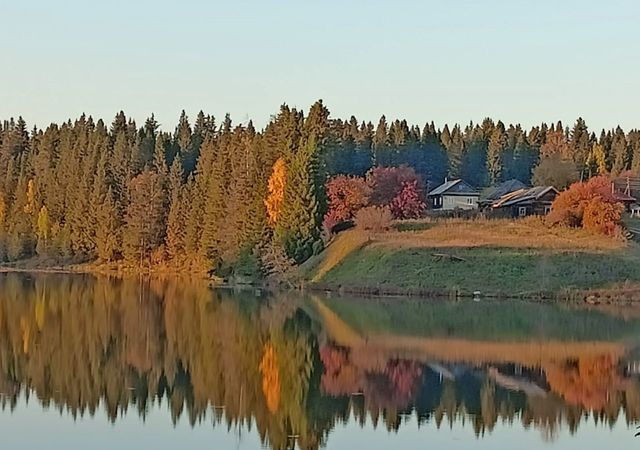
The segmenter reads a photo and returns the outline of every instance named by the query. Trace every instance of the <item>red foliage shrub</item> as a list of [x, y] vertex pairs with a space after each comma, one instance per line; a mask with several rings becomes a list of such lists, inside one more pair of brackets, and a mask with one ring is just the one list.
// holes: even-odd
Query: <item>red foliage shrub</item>
[[371, 204], [377, 206], [385, 206], [390, 205], [394, 198], [400, 193], [403, 188], [404, 183], [410, 183], [415, 181], [421, 192], [422, 181], [411, 167], [405, 165], [398, 167], [375, 167], [368, 172], [366, 178], [367, 183], [372, 190], [371, 197]]
[[395, 196], [390, 205], [390, 207], [393, 217], [397, 219], [414, 219], [422, 216], [426, 208], [426, 204], [423, 199], [423, 196], [418, 186], [417, 181], [411, 182], [404, 182], [401, 191]]
[[425, 209], [424, 194], [422, 181], [412, 168], [407, 166], [401, 166], [399, 167], [377, 167], [371, 170], [367, 175], [367, 183], [371, 189], [371, 204], [377, 206], [389, 206], [395, 218], [399, 219], [419, 217]]
[[556, 224], [562, 224], [574, 227], [582, 227], [606, 234], [613, 234], [619, 224], [623, 208], [616, 201], [611, 188], [611, 182], [608, 177], [598, 176], [584, 182], [573, 183], [569, 188], [558, 195], [552, 206], [552, 210], [548, 217], [549, 222]]
[[338, 223], [353, 219], [357, 211], [368, 204], [371, 193], [371, 189], [363, 178], [340, 175], [333, 178], [327, 182], [326, 189], [329, 205], [329, 209], [324, 219], [324, 228], [330, 230]]

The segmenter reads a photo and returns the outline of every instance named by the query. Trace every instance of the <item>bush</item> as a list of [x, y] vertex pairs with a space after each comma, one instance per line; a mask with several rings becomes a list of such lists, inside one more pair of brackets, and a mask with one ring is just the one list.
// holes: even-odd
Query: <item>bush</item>
[[390, 209], [387, 207], [379, 207], [374, 206], [363, 208], [356, 213], [355, 222], [358, 229], [377, 232], [389, 230], [391, 226], [393, 218]]
[[421, 190], [419, 188], [416, 180], [409, 182], [404, 182], [401, 190], [392, 201], [390, 206], [393, 217], [397, 219], [416, 219], [422, 217], [426, 207]]
[[366, 177], [367, 183], [371, 189], [371, 193], [370, 204], [377, 206], [385, 206], [390, 205], [401, 192], [407, 183], [411, 184], [415, 182], [415, 187], [420, 198], [423, 198], [424, 194], [422, 189], [423, 183], [412, 167], [404, 165], [397, 167], [377, 167], [369, 171]]
[[618, 203], [612, 203], [603, 201], [600, 197], [595, 197], [585, 206], [583, 217], [583, 228], [597, 233], [614, 236], [619, 234], [619, 226], [624, 208]]
[[364, 178], [340, 175], [333, 178], [326, 183], [326, 190], [329, 206], [329, 212], [337, 222], [344, 221], [352, 219], [357, 211], [368, 204], [371, 191]]
[[579, 182], [572, 184], [569, 188], [558, 195], [552, 206], [552, 210], [548, 217], [549, 222], [553, 224], [560, 224], [573, 227], [582, 227], [603, 234], [614, 235], [620, 224], [623, 209], [622, 205], [616, 202], [611, 189], [611, 182], [607, 177], [599, 176], [591, 179], [586, 182]]

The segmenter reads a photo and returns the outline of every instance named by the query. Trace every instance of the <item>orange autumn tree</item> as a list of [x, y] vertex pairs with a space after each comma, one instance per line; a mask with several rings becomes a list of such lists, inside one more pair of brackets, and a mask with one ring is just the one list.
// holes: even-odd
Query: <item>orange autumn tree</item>
[[611, 235], [615, 233], [620, 224], [623, 208], [621, 204], [616, 201], [611, 188], [611, 180], [604, 176], [597, 176], [585, 182], [576, 182], [567, 189], [559, 194], [552, 205], [552, 210], [548, 217], [549, 221], [554, 224], [560, 224], [573, 227], [581, 227], [599, 233]]
[[287, 173], [285, 160], [281, 157], [276, 160], [273, 166], [271, 175], [268, 181], [268, 194], [265, 200], [265, 204], [267, 211], [267, 216], [269, 224], [273, 226], [276, 224], [280, 214], [284, 200]]
[[267, 343], [264, 348], [263, 355], [259, 368], [262, 375], [262, 388], [266, 401], [268, 410], [272, 413], [274, 413], [278, 410], [280, 399], [280, 386], [279, 371], [277, 357], [274, 347], [271, 343]]
[[611, 394], [619, 388], [621, 380], [618, 374], [618, 362], [609, 355], [603, 355], [595, 357], [580, 358], [576, 361], [571, 361], [551, 363], [544, 368], [550, 388], [561, 396], [564, 400], [573, 405], [578, 405], [591, 410], [600, 411], [606, 406]]
[[624, 207], [619, 203], [613, 203], [604, 201], [599, 197], [595, 197], [586, 205], [583, 216], [583, 227], [588, 230], [607, 235], [614, 235], [618, 229]]

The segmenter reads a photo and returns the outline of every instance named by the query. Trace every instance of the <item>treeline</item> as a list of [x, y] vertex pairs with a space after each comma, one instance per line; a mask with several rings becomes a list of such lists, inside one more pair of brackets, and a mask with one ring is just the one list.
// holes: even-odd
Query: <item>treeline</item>
[[14, 261], [38, 255], [53, 260], [120, 262], [147, 267], [160, 265], [187, 270], [211, 270], [222, 275], [233, 273], [259, 275], [303, 261], [322, 248], [322, 221], [327, 209], [325, 183], [337, 174], [363, 176], [375, 166], [412, 166], [425, 187], [438, 185], [446, 177], [461, 177], [478, 187], [513, 178], [528, 182], [552, 182], [545, 175], [558, 177], [557, 185], [603, 173], [620, 173], [627, 170], [640, 171], [640, 131], [624, 132], [620, 127], [596, 136], [580, 118], [570, 130], [560, 123], [549, 126], [543, 124], [525, 132], [522, 127], [486, 119], [480, 124], [437, 128], [432, 122], [418, 128], [401, 119], [388, 123], [383, 116], [377, 124], [330, 118], [328, 109], [319, 101], [306, 113], [284, 105], [261, 132], [250, 123], [235, 126], [227, 115], [221, 123], [201, 112], [192, 125], [183, 111], [174, 132], [162, 131], [152, 115], [141, 127], [120, 112], [109, 125], [86, 116], [44, 129], [29, 129], [23, 119], [4, 121], [0, 131], [0, 261]]

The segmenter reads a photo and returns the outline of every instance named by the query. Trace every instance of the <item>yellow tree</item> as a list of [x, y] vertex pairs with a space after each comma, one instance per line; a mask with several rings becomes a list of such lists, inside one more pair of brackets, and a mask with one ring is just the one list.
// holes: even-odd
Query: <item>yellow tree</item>
[[278, 409], [280, 400], [280, 382], [278, 362], [275, 350], [271, 343], [267, 343], [264, 348], [263, 356], [259, 367], [262, 375], [262, 387], [265, 397], [268, 409], [271, 413], [275, 413]]
[[603, 146], [595, 143], [590, 154], [587, 161], [587, 165], [591, 168], [592, 175], [603, 175], [607, 173], [606, 160], [606, 156], [605, 151]]
[[37, 244], [36, 248], [37, 252], [41, 255], [47, 251], [49, 241], [50, 227], [50, 223], [49, 216], [47, 208], [43, 205], [40, 210], [38, 214], [37, 223]]
[[1, 193], [0, 196], [0, 229], [4, 223], [6, 214], [6, 205], [4, 199], [3, 200]]
[[26, 203], [24, 207], [24, 212], [27, 214], [32, 214], [35, 209], [35, 196], [34, 181], [29, 179], [27, 187], [27, 199]]
[[268, 194], [265, 200], [265, 204], [267, 211], [267, 216], [269, 224], [273, 226], [277, 223], [282, 207], [284, 200], [284, 195], [287, 175], [286, 164], [283, 158], [278, 158], [273, 166], [272, 173], [268, 181]]

